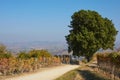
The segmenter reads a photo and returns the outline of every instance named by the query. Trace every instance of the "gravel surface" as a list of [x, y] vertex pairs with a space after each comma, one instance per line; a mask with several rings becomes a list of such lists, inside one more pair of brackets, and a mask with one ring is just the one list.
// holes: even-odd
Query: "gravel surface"
[[79, 65], [63, 65], [61, 66], [60, 66], [49, 68], [45, 70], [43, 70], [39, 72], [34, 73], [26, 75], [21, 75], [23, 76], [16, 77], [5, 79], [6, 80], [53, 80], [57, 78], [58, 77], [59, 77], [65, 73], [69, 71], [79, 67]]

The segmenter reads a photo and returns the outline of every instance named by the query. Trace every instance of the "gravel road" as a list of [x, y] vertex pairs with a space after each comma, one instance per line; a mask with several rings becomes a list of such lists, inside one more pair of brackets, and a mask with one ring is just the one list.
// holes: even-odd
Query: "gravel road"
[[60, 66], [49, 68], [45, 70], [43, 70], [39, 72], [34, 73], [26, 75], [21, 75], [23, 76], [16, 77], [5, 79], [6, 80], [53, 80], [67, 72], [74, 69], [80, 67], [77, 65], [64, 65]]

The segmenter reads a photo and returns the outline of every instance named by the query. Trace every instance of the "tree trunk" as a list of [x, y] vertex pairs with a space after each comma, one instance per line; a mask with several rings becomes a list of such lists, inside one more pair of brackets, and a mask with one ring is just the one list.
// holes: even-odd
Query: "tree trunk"
[[89, 61], [90, 63], [90, 57], [88, 56], [86, 58], [88, 63]]

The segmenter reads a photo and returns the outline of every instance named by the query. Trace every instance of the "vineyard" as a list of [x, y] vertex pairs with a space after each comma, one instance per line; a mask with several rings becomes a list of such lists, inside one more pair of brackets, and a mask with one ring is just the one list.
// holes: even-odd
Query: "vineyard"
[[99, 71], [101, 71], [107, 75], [105, 76], [107, 76], [112, 79], [117, 80], [115, 79], [120, 79], [120, 52], [113, 52], [111, 53], [106, 53], [102, 54], [104, 53], [99, 53], [97, 56], [98, 67]]
[[35, 71], [43, 67], [55, 66], [61, 64], [61, 59], [59, 57], [55, 57], [51, 55], [48, 51], [44, 50], [32, 50], [28, 52], [29, 53], [23, 51], [18, 53], [18, 55], [16, 56], [12, 55], [12, 54], [5, 51], [1, 51], [0, 49], [0, 75], [12, 75], [26, 72], [30, 72]]

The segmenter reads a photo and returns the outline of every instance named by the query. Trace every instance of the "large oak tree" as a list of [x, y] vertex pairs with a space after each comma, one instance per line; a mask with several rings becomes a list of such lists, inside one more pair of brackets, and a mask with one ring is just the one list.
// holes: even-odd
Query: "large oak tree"
[[69, 35], [65, 36], [68, 44], [68, 50], [69, 52], [73, 51], [73, 55], [81, 56], [85, 56], [88, 61], [90, 61], [91, 58], [95, 52], [101, 48], [104, 49], [109, 49], [107, 48], [113, 49], [115, 38], [116, 40], [117, 31], [114, 26], [113, 22], [107, 18], [102, 17], [98, 12], [89, 10], [81, 10], [79, 11], [74, 13], [71, 18], [72, 18], [71, 22], [69, 27], [71, 28], [70, 33]]

